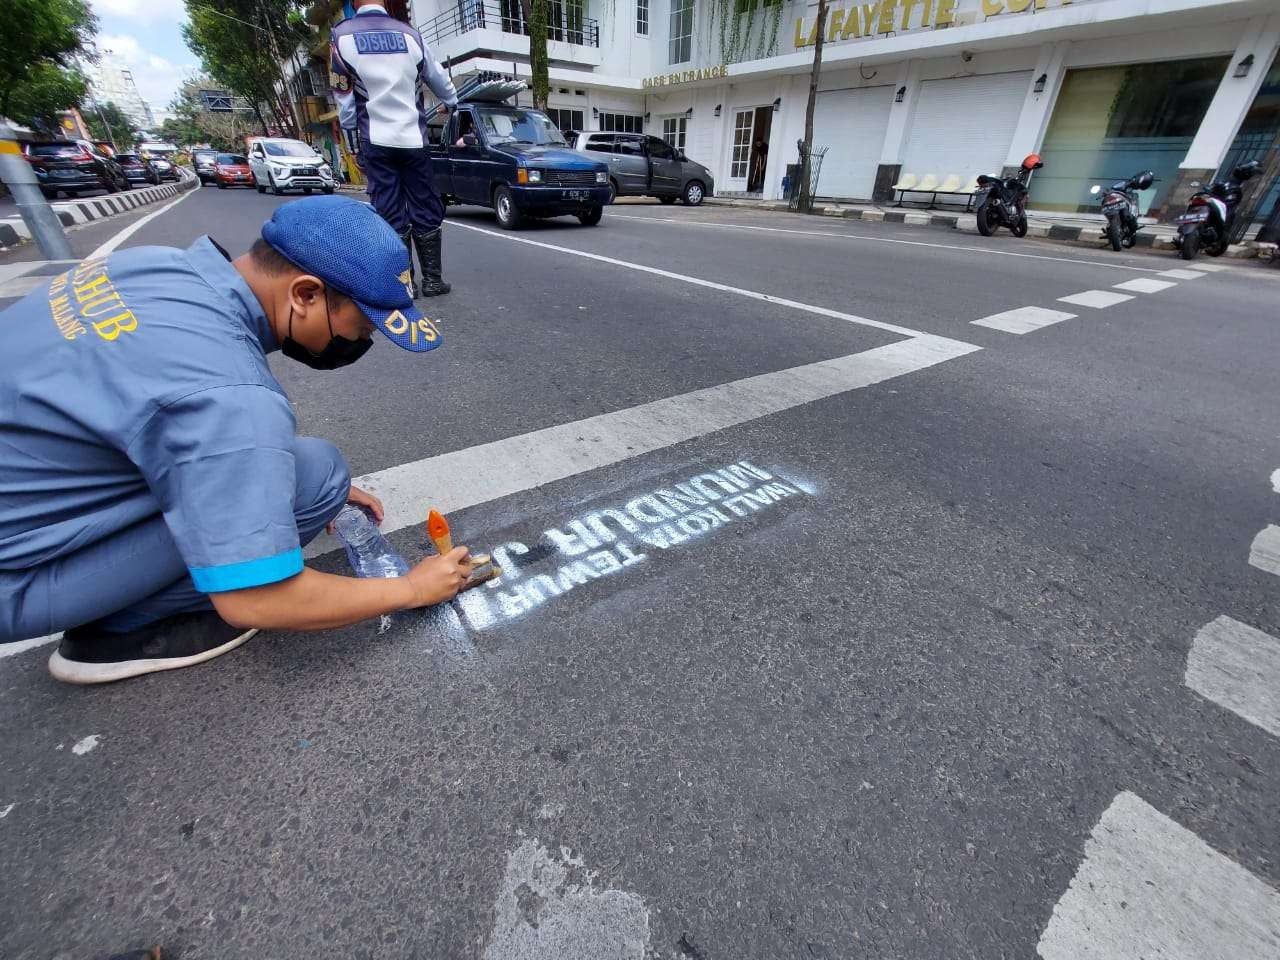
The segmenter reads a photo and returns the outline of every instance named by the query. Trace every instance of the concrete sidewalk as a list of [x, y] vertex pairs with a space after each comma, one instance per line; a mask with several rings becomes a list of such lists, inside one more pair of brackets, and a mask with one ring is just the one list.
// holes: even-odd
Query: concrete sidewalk
[[[972, 234], [978, 233], [975, 214], [958, 207], [947, 209], [817, 200], [813, 211], [815, 215], [875, 222], [888, 222], [953, 229]], [[1101, 231], [1105, 220], [1100, 214], [1058, 214], [1028, 211], [1028, 236], [1082, 244], [1092, 248], [1106, 243]], [[1136, 238], [1136, 247], [1165, 251], [1174, 251], [1175, 227], [1142, 217], [1141, 229]], [[790, 209], [787, 201], [721, 197], [709, 197], [704, 202], [708, 204], [784, 212]], [[1248, 241], [1230, 246], [1226, 255], [1233, 258], [1273, 258], [1276, 254], [1276, 245]]]

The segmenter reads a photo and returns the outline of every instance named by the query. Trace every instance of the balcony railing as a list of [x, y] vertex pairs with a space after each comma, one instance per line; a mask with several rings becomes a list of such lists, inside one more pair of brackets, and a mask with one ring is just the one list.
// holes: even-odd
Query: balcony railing
[[[421, 29], [422, 36], [429, 45], [476, 30], [489, 29], [517, 35], [528, 35], [528, 27], [523, 18], [519, 0], [457, 0], [455, 6], [427, 23]], [[548, 20], [548, 40], [599, 48], [599, 26], [597, 21], [583, 16], [581, 5], [554, 0], [550, 5]]]

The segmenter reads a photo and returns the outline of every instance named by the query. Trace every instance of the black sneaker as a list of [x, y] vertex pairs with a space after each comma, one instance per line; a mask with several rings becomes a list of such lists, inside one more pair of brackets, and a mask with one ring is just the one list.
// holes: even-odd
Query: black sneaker
[[255, 629], [243, 630], [229, 625], [212, 611], [172, 616], [128, 633], [109, 633], [93, 623], [67, 630], [49, 661], [49, 670], [56, 679], [73, 684], [107, 683], [149, 673], [186, 667], [209, 660], [236, 648], [259, 632]]

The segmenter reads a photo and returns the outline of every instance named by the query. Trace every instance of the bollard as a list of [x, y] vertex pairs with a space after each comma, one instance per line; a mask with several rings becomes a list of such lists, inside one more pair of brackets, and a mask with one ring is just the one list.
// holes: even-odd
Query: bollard
[[6, 124], [0, 122], [0, 176], [13, 195], [20, 214], [45, 257], [52, 260], [70, 260], [74, 258], [61, 223], [41, 191], [33, 168], [22, 155], [13, 130]]

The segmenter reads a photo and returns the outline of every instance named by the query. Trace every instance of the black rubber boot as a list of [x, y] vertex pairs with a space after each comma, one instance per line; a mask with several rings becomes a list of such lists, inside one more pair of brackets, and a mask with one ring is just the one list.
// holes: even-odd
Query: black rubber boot
[[425, 297], [439, 296], [450, 293], [451, 287], [442, 277], [442, 239], [441, 228], [437, 227], [434, 231], [423, 233], [414, 233], [413, 238], [422, 267], [423, 277], [420, 296]]
[[405, 247], [408, 254], [410, 280], [409, 285], [412, 291], [412, 298], [417, 299], [422, 295], [415, 279], [414, 260], [414, 248], [412, 230], [408, 228], [400, 237]]

